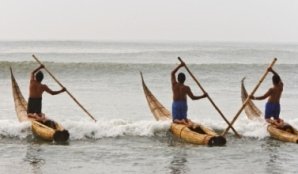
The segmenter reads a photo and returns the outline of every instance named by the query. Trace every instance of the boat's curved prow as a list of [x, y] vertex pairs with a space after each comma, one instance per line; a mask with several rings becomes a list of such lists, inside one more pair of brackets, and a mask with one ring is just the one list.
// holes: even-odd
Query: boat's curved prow
[[171, 115], [170, 111], [165, 108], [156, 98], [151, 92], [148, 88], [144, 81], [144, 79], [141, 71], [140, 74], [141, 76], [143, 89], [150, 109], [154, 116], [156, 120], [166, 120], [171, 119]]
[[27, 102], [24, 98], [16, 81], [12, 71], [12, 68], [10, 67], [11, 78], [12, 84], [12, 90], [15, 106], [16, 113], [18, 118], [20, 122], [24, 121], [28, 121], [30, 120], [27, 115]]
[[[262, 113], [250, 99], [249, 101], [245, 107], [245, 110], [244, 108], [247, 117], [252, 120], [256, 119], [260, 119], [262, 114]], [[241, 80], [241, 96], [242, 102], [245, 102], [246, 98], [247, 100], [248, 94], [246, 90], [244, 83], [245, 77]]]

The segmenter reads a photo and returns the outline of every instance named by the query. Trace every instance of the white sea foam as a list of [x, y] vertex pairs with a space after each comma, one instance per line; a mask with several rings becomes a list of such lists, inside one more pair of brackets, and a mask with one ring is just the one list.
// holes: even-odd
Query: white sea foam
[[96, 123], [90, 122], [82, 122], [68, 121], [64, 123], [65, 128], [69, 130], [72, 139], [83, 139], [87, 138], [98, 139], [108, 137], [131, 136], [148, 136], [146, 137], [154, 136], [156, 132], [162, 131], [166, 131], [169, 129], [170, 123], [168, 122], [145, 121], [131, 122], [119, 119], [108, 121], [97, 121]]
[[238, 128], [240, 128], [240, 132], [243, 136], [257, 138], [262, 139], [269, 136], [269, 133], [267, 131], [267, 123], [263, 120], [254, 120], [254, 121], [246, 119], [242, 119], [242, 120], [238, 122]]
[[[134, 136], [151, 137], [155, 135], [160, 132], [167, 132], [170, 127], [170, 121], [135, 121], [135, 122], [119, 119], [115, 119], [108, 121], [100, 121], [95, 122], [83, 121], [67, 121], [61, 122], [64, 127], [70, 132], [70, 136], [71, 140], [97, 139], [106, 138], [112, 138], [124, 136]], [[266, 129], [267, 125], [265, 121], [253, 121], [246, 119], [241, 118], [237, 121], [234, 127], [242, 136], [255, 138], [262, 139], [269, 136], [269, 134]], [[11, 138], [18, 138], [23, 139], [32, 134], [31, 132], [30, 123], [28, 122], [19, 123], [18, 121], [6, 120], [0, 120], [0, 137]], [[211, 120], [200, 121], [200, 123], [219, 132], [220, 134], [228, 125], [224, 122], [215, 122]], [[288, 122], [295, 127], [298, 127], [298, 118], [293, 120], [289, 120]]]
[[18, 138], [23, 139], [27, 137], [30, 132], [30, 122], [23, 122], [21, 123], [17, 121], [7, 120], [0, 120], [0, 137]]
[[[71, 138], [74, 140], [91, 139], [110, 138], [124, 136], [139, 136], [150, 137], [154, 135], [159, 132], [166, 132], [170, 126], [170, 122], [162, 121], [164, 122], [148, 121], [140, 121], [132, 122], [119, 119], [108, 121], [99, 121], [95, 123], [91, 122], [69, 121], [62, 122], [62, 125], [70, 132]], [[0, 137], [10, 138], [14, 138], [16, 137], [22, 139], [26, 138], [27, 136], [31, 134], [30, 122], [26, 122], [20, 123], [18, 121], [6, 120], [0, 120]]]

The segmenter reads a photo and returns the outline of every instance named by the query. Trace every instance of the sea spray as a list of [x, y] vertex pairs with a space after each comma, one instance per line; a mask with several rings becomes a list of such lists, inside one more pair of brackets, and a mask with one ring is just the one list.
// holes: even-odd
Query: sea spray
[[17, 121], [11, 120], [0, 120], [0, 138], [16, 138], [23, 139], [27, 137], [30, 133], [31, 126], [30, 122], [21, 122], [21, 123], [16, 120]]
[[135, 121], [135, 122], [118, 119], [108, 121], [102, 121], [98, 120], [96, 123], [92, 122], [87, 122], [67, 121], [63, 122], [64, 127], [69, 130], [70, 134], [70, 138], [75, 140], [90, 139], [95, 139], [116, 137], [125, 136], [140, 136], [149, 137], [153, 136], [157, 133], [163, 131], [165, 132], [169, 130], [170, 123], [165, 121], [163, 122], [149, 121]]

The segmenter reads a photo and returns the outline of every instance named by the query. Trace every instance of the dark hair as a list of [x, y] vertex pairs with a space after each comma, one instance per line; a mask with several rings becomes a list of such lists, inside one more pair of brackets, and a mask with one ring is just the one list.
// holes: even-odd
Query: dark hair
[[37, 72], [35, 76], [37, 81], [40, 82], [43, 80], [44, 76], [42, 72], [40, 71], [38, 72]]
[[180, 83], [184, 83], [184, 82], [186, 78], [184, 73], [179, 73], [178, 76], [178, 82]]
[[280, 77], [277, 75], [273, 75], [272, 80], [273, 84], [276, 85], [281, 81]]

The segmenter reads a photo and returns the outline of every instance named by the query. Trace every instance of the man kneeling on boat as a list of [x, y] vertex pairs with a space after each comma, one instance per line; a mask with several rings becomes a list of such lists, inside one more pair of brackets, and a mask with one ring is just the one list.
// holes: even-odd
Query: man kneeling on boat
[[177, 83], [176, 77], [176, 73], [181, 67], [185, 66], [185, 62], [181, 62], [181, 64], [179, 65], [172, 71], [171, 76], [172, 87], [173, 95], [172, 111], [173, 121], [174, 123], [183, 124], [187, 125], [189, 127], [193, 127], [194, 129], [194, 124], [191, 120], [187, 118], [187, 112], [188, 108], [187, 103], [187, 94], [192, 100], [196, 100], [201, 99], [207, 97], [207, 93], [204, 94], [200, 96], [194, 96], [189, 86], [184, 85], [185, 80], [186, 78], [184, 73], [179, 73], [178, 76], [178, 81]]
[[280, 112], [280, 100], [283, 90], [283, 83], [281, 80], [280, 76], [271, 68], [270, 68], [267, 70], [273, 73], [272, 81], [273, 83], [273, 87], [268, 90], [263, 96], [256, 97], [252, 96], [250, 98], [254, 100], [262, 100], [267, 98], [268, 97], [269, 97], [265, 107], [265, 118], [267, 122], [275, 125], [278, 127], [282, 127], [284, 126], [284, 122], [283, 120], [279, 118]]
[[55, 123], [52, 121], [47, 119], [43, 113], [42, 112], [42, 95], [44, 91], [52, 95], [55, 95], [63, 92], [67, 90], [64, 88], [58, 91], [54, 91], [50, 89], [47, 85], [42, 84], [41, 82], [43, 79], [43, 74], [40, 70], [45, 67], [43, 66], [45, 65], [40, 65], [39, 67], [34, 70], [31, 74], [29, 90], [29, 96], [27, 110], [28, 117], [36, 120], [51, 127], [53, 127]]

